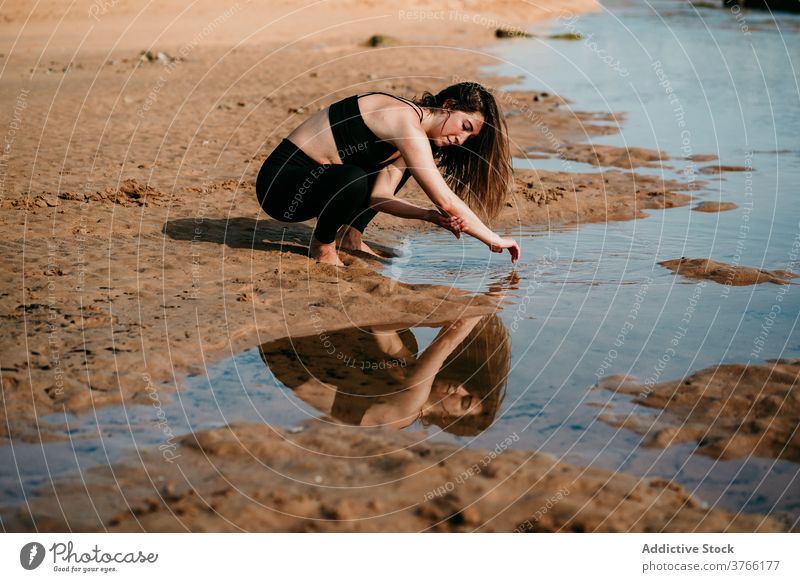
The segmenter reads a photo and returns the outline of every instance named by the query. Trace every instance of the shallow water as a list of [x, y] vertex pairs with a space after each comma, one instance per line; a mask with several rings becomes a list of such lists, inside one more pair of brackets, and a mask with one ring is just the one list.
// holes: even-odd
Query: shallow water
[[[571, 98], [573, 110], [625, 112], [621, 134], [597, 138], [596, 143], [659, 148], [673, 157], [665, 178], [706, 181], [696, 199], [736, 201], [738, 210], [716, 214], [696, 213], [687, 208], [650, 212], [648, 219], [575, 228], [509, 232], [522, 244], [523, 260], [513, 269], [507, 255], [494, 255], [472, 239], [456, 240], [446, 232], [410, 237], [399, 245], [403, 255], [387, 266], [384, 273], [405, 282], [445, 284], [479, 294], [503, 295], [503, 309], [499, 314], [511, 339], [510, 369], [504, 399], [492, 426], [476, 436], [454, 436], [434, 426], [411, 425], [438, 439], [491, 449], [513, 432], [520, 436], [514, 447], [550, 452], [569, 462], [674, 479], [710, 505], [732, 510], [800, 513], [800, 465], [766, 458], [718, 461], [694, 454], [692, 443], [661, 449], [642, 449], [639, 435], [601, 423], [596, 416], [608, 404], [614, 413], [643, 412], [628, 399], [593, 388], [599, 378], [616, 373], [668, 381], [715, 364], [800, 357], [800, 289], [767, 284], [741, 288], [685, 280], [656, 264], [679, 257], [707, 257], [743, 265], [800, 271], [795, 245], [800, 238], [800, 205], [797, 200], [800, 177], [800, 94], [792, 57], [800, 54], [800, 17], [780, 14], [780, 27], [765, 13], [694, 9], [688, 3], [667, 1], [646, 3], [606, 2], [602, 12], [535, 28], [538, 34], [568, 31], [594, 35], [581, 41], [529, 39], [500, 44], [495, 53], [508, 63], [493, 72], [524, 76], [518, 86], [546, 90]], [[22, 468], [26, 492], [49, 481], [49, 477], [112, 461], [131, 448], [169, 444], [173, 435], [238, 421], [266, 422], [289, 428], [321, 413], [280, 381], [255, 347], [209, 368], [207, 375], [190, 377], [186, 390], [151, 405], [108, 408], [77, 417], [53, 415], [43, 421], [70, 427], [73, 442], [3, 447], [0, 462]], [[744, 166], [752, 171], [711, 176], [694, 173], [708, 162], [693, 165], [682, 156], [700, 153], [718, 154], [721, 164]], [[519, 167], [574, 171], [598, 169], [554, 158], [515, 161]], [[429, 349], [440, 327], [411, 327], [419, 352]], [[777, 303], [781, 306], [762, 349], [753, 355], [762, 326]], [[2, 484], [5, 502], [22, 501], [24, 492], [14, 480]], [[666, 80], [679, 100], [670, 102]], [[602, 61], [611, 55], [613, 67]], [[678, 337], [674, 355], [669, 349]]]
[[[686, 444], [662, 450], [639, 447], [640, 436], [599, 423], [597, 405], [613, 404], [613, 413], [642, 412], [627, 399], [591, 388], [605, 375], [628, 374], [642, 381], [680, 378], [710, 365], [800, 357], [800, 292], [796, 286], [761, 285], [737, 288], [682, 279], [656, 263], [680, 257], [709, 257], [732, 264], [799, 271], [800, 213], [797, 188], [800, 183], [800, 94], [793, 58], [800, 54], [800, 17], [781, 14], [778, 26], [767, 13], [696, 9], [687, 3], [666, 1], [645, 3], [605, 2], [601, 13], [552, 22], [532, 31], [541, 37], [505, 43], [495, 52], [505, 64], [495, 68], [500, 75], [522, 75], [517, 88], [542, 89], [571, 98], [571, 109], [626, 114], [620, 134], [596, 138], [593, 143], [656, 148], [670, 154], [669, 168], [636, 170], [686, 182], [705, 181], [695, 199], [733, 201], [739, 209], [716, 214], [692, 212], [689, 207], [651, 213], [648, 219], [573, 229], [508, 233], [521, 239], [524, 259], [516, 270], [520, 280], [509, 290], [502, 315], [512, 334], [513, 360], [503, 412], [495, 425], [469, 444], [491, 447], [511, 431], [522, 436], [517, 446], [548, 451], [578, 463], [676, 479], [711, 505], [746, 511], [784, 510], [800, 516], [800, 466], [793, 462], [756, 458], [720, 462], [693, 454], [694, 445]], [[412, 240], [410, 261], [392, 273], [403, 281], [451, 284], [480, 293], [508, 274], [507, 258], [491, 254], [473, 241], [455, 242], [440, 234]], [[516, 166], [544, 170], [587, 171], [587, 166], [555, 157], [548, 160], [516, 160]], [[746, 171], [707, 176], [698, 169], [716, 162], [692, 163], [686, 156], [715, 153], [723, 165], [743, 166]], [[585, 39], [567, 42], [540, 38], [557, 32], [580, 32]], [[756, 341], [774, 320], [762, 350]]]

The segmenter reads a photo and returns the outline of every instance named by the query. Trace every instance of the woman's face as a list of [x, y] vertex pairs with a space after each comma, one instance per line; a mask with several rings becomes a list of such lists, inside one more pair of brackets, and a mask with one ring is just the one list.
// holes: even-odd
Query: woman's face
[[483, 115], [479, 112], [474, 112], [470, 113], [466, 112], [447, 109], [443, 109], [440, 114], [442, 122], [435, 124], [431, 133], [427, 135], [437, 146], [441, 147], [453, 145], [461, 145], [469, 138], [478, 135], [483, 125], [484, 121]]
[[481, 413], [482, 405], [480, 398], [472, 394], [461, 384], [455, 381], [445, 380], [436, 380], [436, 387], [437, 399], [441, 408], [447, 415], [457, 417]]

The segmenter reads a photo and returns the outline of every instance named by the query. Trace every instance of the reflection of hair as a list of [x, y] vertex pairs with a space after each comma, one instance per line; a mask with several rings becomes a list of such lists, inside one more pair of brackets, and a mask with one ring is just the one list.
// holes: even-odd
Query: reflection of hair
[[493, 217], [499, 212], [506, 197], [513, 176], [510, 160], [506, 123], [493, 95], [479, 83], [463, 82], [445, 88], [436, 95], [426, 92], [414, 102], [423, 107], [434, 109], [443, 107], [448, 100], [449, 109], [471, 113], [480, 112], [484, 118], [484, 124], [477, 136], [470, 137], [459, 147], [449, 147], [435, 148], [434, 154], [446, 180], [451, 189], [475, 210], [489, 218]]
[[434, 380], [445, 379], [454, 380], [464, 385], [468, 392], [481, 399], [481, 412], [454, 418], [445, 414], [432, 414], [422, 418], [423, 426], [435, 424], [447, 432], [460, 436], [470, 436], [478, 434], [486, 429], [493, 423], [505, 393], [506, 383], [510, 365], [511, 343], [508, 332], [498, 315], [489, 315], [482, 319], [446, 361]]
[[[259, 348], [260, 356], [275, 378], [286, 386], [293, 389], [312, 378], [334, 385], [347, 395], [357, 391], [357, 387], [364, 385], [365, 377], [382, 373], [396, 364], [397, 359], [387, 355], [378, 348], [373, 333], [358, 328], [329, 332], [322, 338], [318, 334], [297, 338], [283, 338], [264, 343]], [[408, 328], [396, 331], [405, 348], [412, 354], [417, 355], [418, 345], [415, 336]]]

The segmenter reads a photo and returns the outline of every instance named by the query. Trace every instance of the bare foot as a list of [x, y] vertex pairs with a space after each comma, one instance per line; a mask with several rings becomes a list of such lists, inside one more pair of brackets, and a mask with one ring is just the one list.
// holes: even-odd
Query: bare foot
[[309, 256], [317, 260], [318, 262], [338, 266], [344, 266], [344, 263], [340, 260], [336, 251], [336, 247], [335, 243], [329, 243], [327, 244], [321, 243], [314, 238], [312, 239], [309, 250]]
[[361, 241], [360, 246], [356, 247], [344, 246], [343, 244], [342, 248], [349, 250], [358, 250], [374, 256], [380, 258], [384, 258], [374, 251], [367, 245]]
[[363, 241], [361, 232], [354, 228], [347, 228], [340, 240], [340, 248], [347, 250], [356, 250], [381, 258], [384, 258], [374, 251], [367, 245]]

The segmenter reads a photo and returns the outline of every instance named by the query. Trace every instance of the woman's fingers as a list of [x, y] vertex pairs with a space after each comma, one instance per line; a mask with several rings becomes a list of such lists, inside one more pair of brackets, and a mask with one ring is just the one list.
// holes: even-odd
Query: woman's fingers
[[460, 234], [466, 230], [466, 222], [460, 217], [443, 214], [440, 213], [437, 223], [442, 227], [450, 231], [458, 238], [460, 238]]
[[521, 255], [521, 250], [518, 244], [515, 240], [508, 238], [501, 239], [499, 244], [489, 246], [492, 252], [501, 253], [507, 248], [512, 258], [512, 263], [516, 263]]

